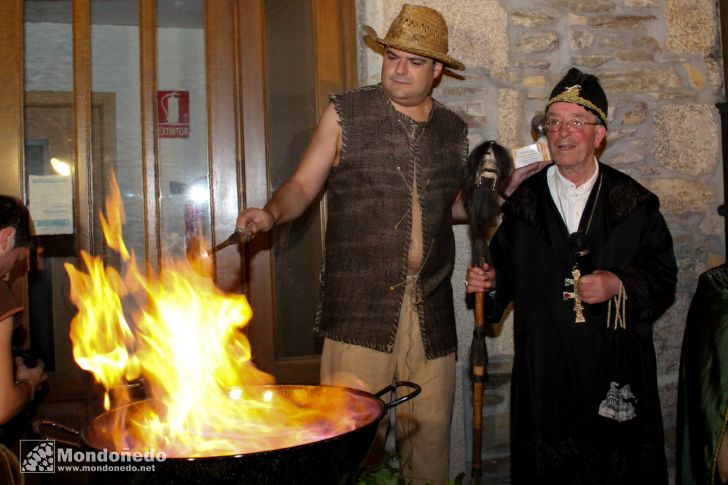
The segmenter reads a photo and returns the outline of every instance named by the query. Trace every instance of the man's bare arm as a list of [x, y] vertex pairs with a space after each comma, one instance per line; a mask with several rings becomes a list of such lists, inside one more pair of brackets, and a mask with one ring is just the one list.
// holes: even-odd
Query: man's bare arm
[[246, 227], [253, 233], [264, 232], [269, 230], [278, 223], [288, 222], [299, 216], [316, 197], [323, 187], [331, 169], [338, 164], [341, 145], [341, 129], [338, 116], [332, 103], [328, 105], [294, 173], [275, 193], [263, 209], [255, 208], [249, 208], [242, 211], [237, 220], [237, 227]]
[[15, 364], [18, 369], [14, 369], [11, 347], [13, 323], [13, 316], [0, 321], [0, 424], [4, 424], [17, 414], [31, 399], [38, 385], [48, 377], [44, 372], [44, 365], [41, 360], [38, 366], [31, 368], [27, 368], [21, 359], [17, 358]]
[[464, 196], [463, 192], [461, 190], [457, 195], [451, 209], [452, 214], [453, 224], [461, 224], [466, 223], [469, 221], [467, 212], [465, 207]]

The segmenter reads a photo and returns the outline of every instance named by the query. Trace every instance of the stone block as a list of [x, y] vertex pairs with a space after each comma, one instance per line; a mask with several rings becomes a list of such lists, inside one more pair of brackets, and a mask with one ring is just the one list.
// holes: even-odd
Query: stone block
[[571, 48], [574, 50], [581, 50], [589, 48], [593, 45], [594, 41], [594, 36], [592, 32], [588, 30], [580, 30], [576, 29], [571, 32], [570, 41]]
[[554, 32], [546, 32], [548, 33], [529, 34], [522, 37], [518, 42], [515, 48], [516, 52], [524, 54], [545, 53], [555, 51], [559, 46], [559, 40], [558, 35]]
[[512, 25], [526, 27], [540, 27], [551, 26], [558, 20], [559, 16], [542, 11], [528, 10], [530, 11], [516, 11], [511, 14]]
[[720, 135], [715, 108], [711, 105], [694, 104], [682, 105], [673, 104], [661, 107], [657, 112], [654, 119], [655, 157], [668, 167], [688, 175], [695, 175], [706, 174], [714, 169], [718, 152]]
[[523, 79], [522, 84], [525, 88], [534, 89], [534, 88], [539, 89], [545, 89], [545, 78], [542, 74], [538, 76], [524, 76]]
[[599, 75], [600, 81], [608, 96], [612, 96], [615, 94], [628, 94], [632, 95], [637, 93], [654, 92], [671, 89], [678, 89], [682, 87], [680, 78], [672, 67], [666, 66], [664, 67], [659, 67], [606, 72]]
[[701, 91], [705, 88], [706, 84], [706, 78], [702, 71], [692, 64], [688, 63], [684, 63], [683, 66], [687, 73], [689, 82], [691, 86], [697, 91]]
[[522, 145], [521, 139], [522, 111], [520, 108], [523, 103], [523, 96], [519, 91], [512, 89], [500, 89], [498, 99], [498, 122], [500, 134], [498, 138], [502, 145], [509, 148], [513, 148]]
[[551, 66], [551, 62], [540, 59], [534, 59], [532, 60], [519, 60], [514, 63], [516, 67], [525, 69], [548, 70]]
[[606, 50], [612, 50], [621, 49], [625, 47], [625, 40], [622, 36], [612, 35], [605, 35], [607, 36], [602, 36], [598, 43], [599, 47]]
[[629, 7], [654, 7], [658, 6], [658, 0], [625, 0], [624, 6]]
[[634, 48], [649, 49], [653, 51], [660, 51], [660, 46], [658, 40], [653, 37], [647, 36], [639, 36], [632, 40], [631, 44]]
[[[636, 141], [633, 138], [637, 130], [635, 128], [625, 128], [621, 129], [609, 129], [607, 133], [607, 142], [609, 147], [614, 144], [618, 141], [625, 138], [630, 140], [632, 142]], [[645, 140], [638, 140], [637, 143], [645, 143]], [[636, 150], [628, 150], [633, 153]]]
[[568, 12], [566, 16], [566, 20], [568, 25], [576, 26], [579, 25], [584, 26], [588, 25], [588, 17], [581, 15], [577, 15], [572, 12]]
[[692, 53], [706, 56], [715, 49], [716, 31], [717, 27], [715, 2], [711, 0], [666, 0], [664, 9], [665, 21], [665, 49], [678, 53]]
[[649, 23], [655, 21], [657, 17], [650, 15], [619, 15], [615, 16], [605, 16], [591, 17], [589, 20], [589, 25], [594, 28], [605, 29], [641, 29], [638, 31], [644, 31]]
[[564, 11], [580, 13], [610, 12], [614, 10], [614, 2], [607, 0], [552, 0], [552, 4]]
[[618, 52], [616, 56], [620, 61], [624, 62], [637, 63], [648, 62], [654, 60], [654, 52], [646, 50], [628, 49], [630, 50], [626, 50]]
[[715, 194], [712, 188], [706, 184], [688, 179], [672, 178], [662, 178], [645, 182], [645, 186], [659, 196], [661, 204], [661, 210], [663, 214], [684, 214], [692, 212], [704, 212], [710, 201], [714, 200]]
[[601, 55], [598, 54], [594, 55], [584, 55], [574, 56], [574, 63], [577, 65], [586, 67], [592, 69], [600, 66], [612, 60], [614, 57], [607, 55]]
[[712, 59], [706, 59], [707, 73], [709, 80], [711, 89], [713, 93], [722, 92], [722, 88], [724, 84], [723, 79], [723, 67], [721, 61]]
[[625, 113], [622, 119], [622, 125], [636, 125], [641, 124], [645, 121], [647, 113], [647, 103], [640, 101], [629, 107]]

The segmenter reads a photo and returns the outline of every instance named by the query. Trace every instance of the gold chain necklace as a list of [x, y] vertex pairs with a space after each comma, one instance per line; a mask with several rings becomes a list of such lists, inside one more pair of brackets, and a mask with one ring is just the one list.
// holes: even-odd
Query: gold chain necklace
[[600, 172], [599, 176], [599, 181], [596, 195], [594, 199], [590, 214], [585, 231], [585, 234], [588, 234], [592, 221], [599, 198], [602, 184], [602, 177]]

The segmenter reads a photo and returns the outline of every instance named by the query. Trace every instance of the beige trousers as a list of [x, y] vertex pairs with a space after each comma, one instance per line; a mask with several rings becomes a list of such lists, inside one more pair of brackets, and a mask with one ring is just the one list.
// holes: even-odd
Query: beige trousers
[[[430, 482], [436, 485], [448, 482], [450, 432], [454, 393], [455, 369], [455, 354], [431, 360], [426, 360], [415, 301], [415, 277], [408, 277], [394, 348], [392, 354], [328, 339], [324, 342], [321, 365], [321, 384], [351, 387], [373, 393], [387, 387], [395, 380], [411, 381], [421, 386], [422, 394], [395, 407], [395, 435], [400, 462], [400, 473], [408, 484], [422, 484]], [[373, 448], [383, 449], [389, 423], [386, 415], [380, 424], [378, 436]], [[408, 388], [403, 388], [400, 395], [409, 392]]]

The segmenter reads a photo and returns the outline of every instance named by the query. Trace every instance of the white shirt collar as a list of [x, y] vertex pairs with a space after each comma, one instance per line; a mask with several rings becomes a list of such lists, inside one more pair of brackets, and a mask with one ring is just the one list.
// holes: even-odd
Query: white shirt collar
[[552, 165], [547, 172], [547, 182], [553, 200], [568, 229], [569, 233], [575, 232], [578, 228], [582, 215], [590, 194], [597, 180], [599, 173], [599, 168], [596, 156], [594, 159], [595, 169], [594, 173], [585, 183], [578, 187], [573, 183], [561, 175], [556, 166]]

